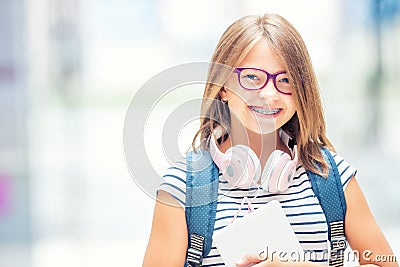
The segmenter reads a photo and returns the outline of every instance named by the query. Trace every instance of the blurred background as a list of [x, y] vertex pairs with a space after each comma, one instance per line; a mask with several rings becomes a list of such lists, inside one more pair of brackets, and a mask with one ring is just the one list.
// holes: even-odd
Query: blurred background
[[[0, 0], [0, 267], [95, 266], [141, 266], [150, 230], [154, 200], [139, 188], [130, 175], [125, 163], [122, 137], [126, 111], [136, 91], [148, 80], [165, 69], [184, 63], [209, 60], [220, 36], [229, 24], [243, 15], [254, 13], [277, 12], [292, 22], [302, 35], [309, 49], [323, 94], [329, 136], [342, 156], [359, 169], [358, 177], [373, 212], [398, 257], [400, 250], [400, 193], [400, 176], [397, 168], [400, 164], [400, 124], [398, 107], [400, 102], [400, 0], [330, 0], [322, 1], [300, 0], [223, 0], [219, 1], [137, 0]], [[201, 96], [200, 89], [193, 94]], [[168, 108], [168, 103], [159, 108]]]

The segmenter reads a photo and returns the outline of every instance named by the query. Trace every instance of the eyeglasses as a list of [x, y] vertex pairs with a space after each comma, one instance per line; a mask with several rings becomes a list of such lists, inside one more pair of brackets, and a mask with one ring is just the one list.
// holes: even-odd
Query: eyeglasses
[[271, 74], [264, 70], [256, 68], [235, 68], [234, 72], [238, 74], [238, 80], [241, 87], [247, 90], [259, 90], [265, 87], [270, 79], [272, 79], [275, 87], [277, 91], [283, 94], [290, 95], [292, 94], [292, 87], [289, 81], [289, 78], [285, 70], [277, 73]]

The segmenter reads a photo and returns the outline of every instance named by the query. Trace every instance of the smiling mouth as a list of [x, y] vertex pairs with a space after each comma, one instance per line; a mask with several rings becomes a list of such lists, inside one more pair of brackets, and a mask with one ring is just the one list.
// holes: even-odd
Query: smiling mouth
[[268, 109], [262, 108], [251, 106], [249, 107], [251, 110], [264, 115], [274, 115], [280, 112], [283, 109], [277, 108], [279, 109]]

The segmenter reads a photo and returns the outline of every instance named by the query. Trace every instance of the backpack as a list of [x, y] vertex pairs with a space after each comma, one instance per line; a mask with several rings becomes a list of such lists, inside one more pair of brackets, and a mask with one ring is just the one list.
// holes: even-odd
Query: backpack
[[[208, 255], [211, 249], [217, 203], [218, 193], [219, 170], [213, 161], [209, 152], [205, 150], [199, 150], [196, 152], [192, 151], [188, 153], [186, 159], [187, 163], [186, 184], [186, 207], [185, 212], [188, 230], [188, 246], [185, 267], [200, 267], [204, 256]], [[318, 199], [326, 218], [328, 226], [328, 236], [330, 243], [330, 249], [329, 266], [343, 266], [344, 256], [344, 251], [347, 245], [344, 233], [344, 220], [346, 209], [346, 204], [342, 185], [336, 164], [331, 154], [328, 149], [322, 147], [321, 150], [323, 156], [329, 167], [329, 174], [327, 178], [322, 177], [312, 172], [307, 170], [307, 173], [311, 181], [313, 192]]]

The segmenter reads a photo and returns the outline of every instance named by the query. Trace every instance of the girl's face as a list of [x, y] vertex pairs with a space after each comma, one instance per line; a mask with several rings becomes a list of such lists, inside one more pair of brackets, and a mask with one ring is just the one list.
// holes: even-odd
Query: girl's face
[[[265, 40], [260, 40], [250, 51], [244, 59], [238, 66], [238, 68], [255, 68], [263, 70], [263, 71], [249, 71], [244, 70], [239, 74], [233, 73], [225, 85], [225, 90], [221, 90], [220, 94], [222, 99], [227, 100], [231, 112], [232, 128], [235, 127], [235, 122], [239, 123], [249, 130], [257, 133], [264, 134], [270, 133], [282, 127], [296, 112], [297, 106], [293, 93], [294, 88], [290, 84], [286, 74], [277, 75], [274, 83], [274, 78], [270, 78], [265, 85], [265, 81], [267, 76], [264, 72], [274, 75], [280, 72], [286, 71], [283, 66], [277, 59]], [[241, 86], [250, 87], [258, 86], [263, 88], [255, 90], [246, 90]], [[279, 88], [286, 94], [280, 92], [276, 89], [275, 84]], [[241, 83], [239, 83], [238, 77], [240, 77]]]

